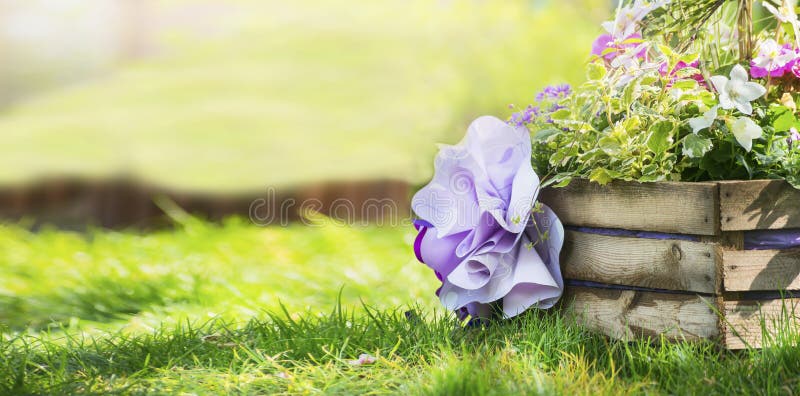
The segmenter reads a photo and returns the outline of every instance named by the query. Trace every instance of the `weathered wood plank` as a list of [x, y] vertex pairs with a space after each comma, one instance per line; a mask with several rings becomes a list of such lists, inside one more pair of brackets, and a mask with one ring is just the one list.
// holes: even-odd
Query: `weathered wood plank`
[[757, 180], [753, 181], [732, 181], [720, 182], [720, 202], [721, 228], [724, 231], [792, 228], [800, 228], [800, 191], [794, 188], [783, 180]]
[[800, 299], [786, 299], [784, 300], [752, 301], [724, 301], [723, 306], [723, 311], [725, 315], [725, 320], [722, 324], [723, 328], [723, 340], [726, 347], [730, 349], [743, 349], [749, 346], [756, 348], [765, 346], [762, 336], [765, 329], [770, 338], [782, 333], [796, 334], [800, 326]]
[[670, 294], [624, 290], [614, 290], [579, 287], [568, 287], [564, 300], [570, 305], [566, 312], [576, 317], [579, 322], [592, 329], [603, 333], [611, 337], [626, 340], [631, 340], [641, 337], [655, 337], [662, 334], [671, 339], [680, 340], [694, 340], [711, 338], [719, 335], [718, 316], [715, 312], [716, 303], [714, 299], [694, 295]]
[[719, 280], [716, 261], [717, 257], [715, 244], [677, 240], [664, 240], [600, 235], [567, 230], [565, 237], [565, 243], [562, 253], [562, 265], [564, 277], [569, 279], [584, 280], [613, 284], [653, 288], [699, 292], [712, 294], [718, 292]]
[[564, 224], [578, 226], [613, 228], [683, 234], [706, 235], [716, 235], [719, 228], [719, 199], [717, 183], [690, 183], [668, 182], [653, 183], [613, 182], [604, 186], [581, 179], [575, 180], [564, 188], [547, 188], [542, 191], [539, 199], [550, 207], [557, 213]]
[[723, 268], [724, 290], [729, 291], [755, 291], [778, 290], [800, 290], [800, 248], [786, 250], [757, 250], [741, 251], [723, 250]]

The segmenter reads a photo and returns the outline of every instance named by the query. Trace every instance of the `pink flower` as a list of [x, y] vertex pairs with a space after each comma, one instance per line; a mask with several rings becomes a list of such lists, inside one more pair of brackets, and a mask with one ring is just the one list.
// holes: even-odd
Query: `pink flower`
[[758, 55], [751, 62], [751, 76], [755, 78], [776, 77], [782, 77], [787, 71], [791, 71], [797, 62], [797, 52], [788, 44], [781, 46], [771, 38], [760, 43]]
[[[638, 42], [625, 42], [632, 39], [639, 41], [636, 39], [642, 39], [641, 34], [635, 33], [618, 42], [609, 34], [602, 34], [593, 42], [591, 54], [604, 58], [606, 61], [610, 61], [630, 49], [634, 49], [638, 46]], [[646, 48], [640, 48], [635, 56], [640, 59], [644, 59], [646, 54]]]
[[[668, 75], [672, 77], [668, 86], [670, 86], [674, 83], [677, 78], [676, 74], [678, 71], [688, 67], [699, 69], [699, 60], [696, 60], [688, 64], [683, 61], [679, 61], [668, 74], [667, 71], [667, 63], [662, 63], [659, 71], [662, 76]], [[695, 80], [700, 84], [704, 86], [706, 85], [703, 75], [699, 71], [688, 77]]]
[[799, 63], [797, 59], [793, 61], [787, 66], [792, 73], [796, 78], [800, 78], [800, 61]]

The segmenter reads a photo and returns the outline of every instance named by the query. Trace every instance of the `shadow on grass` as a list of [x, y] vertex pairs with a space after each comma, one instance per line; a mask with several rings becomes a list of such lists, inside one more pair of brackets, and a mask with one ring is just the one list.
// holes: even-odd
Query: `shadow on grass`
[[68, 324], [73, 319], [98, 322], [110, 322], [156, 307], [168, 306], [176, 303], [196, 301], [200, 292], [195, 282], [190, 289], [175, 293], [165, 293], [164, 290], [174, 290], [181, 280], [175, 276], [130, 282], [122, 282], [118, 280], [102, 277], [87, 280], [85, 286], [54, 289], [50, 293], [27, 296], [0, 295], [0, 323], [14, 330], [23, 330], [27, 329], [37, 331], [49, 328], [58, 328]]

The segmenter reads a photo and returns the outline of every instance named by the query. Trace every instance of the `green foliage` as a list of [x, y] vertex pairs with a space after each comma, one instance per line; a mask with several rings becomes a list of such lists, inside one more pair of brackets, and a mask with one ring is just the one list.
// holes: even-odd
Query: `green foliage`
[[[616, 179], [641, 182], [726, 180], [733, 179], [784, 179], [800, 189], [800, 141], [792, 141], [800, 128], [795, 103], [797, 88], [796, 77], [788, 71], [782, 78], [750, 80], [749, 71], [735, 63], [733, 54], [748, 46], [734, 40], [723, 45], [723, 39], [730, 38], [719, 32], [733, 15], [742, 19], [741, 10], [726, 14], [724, 1], [706, 0], [698, 3], [674, 1], [665, 9], [656, 9], [639, 26], [647, 36], [643, 39], [633, 37], [618, 42], [605, 50], [602, 56], [594, 56], [587, 66], [587, 81], [577, 87], [571, 95], [558, 103], [559, 109], [526, 123], [531, 128], [534, 144], [533, 164], [540, 174], [545, 175], [545, 184], [564, 185], [576, 177], [604, 184]], [[777, 41], [790, 43], [792, 28]], [[744, 85], [751, 92], [752, 98], [743, 99]], [[712, 86], [713, 78], [730, 82]], [[763, 31], [760, 38], [771, 37], [772, 31]], [[687, 38], [690, 45], [681, 45], [680, 37]], [[627, 2], [628, 6], [637, 7], [641, 4]]]

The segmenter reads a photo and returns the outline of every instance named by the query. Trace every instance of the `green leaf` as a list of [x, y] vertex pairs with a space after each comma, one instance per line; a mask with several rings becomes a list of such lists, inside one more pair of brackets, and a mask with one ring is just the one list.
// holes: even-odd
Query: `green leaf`
[[563, 108], [565, 109], [560, 109], [550, 114], [550, 118], [553, 120], [564, 120], [568, 119], [571, 113], [569, 109]]
[[590, 80], [599, 80], [606, 76], [607, 71], [605, 67], [602, 63], [598, 62], [592, 62], [587, 65], [587, 78]]
[[674, 56], [673, 53], [672, 49], [667, 45], [658, 45], [658, 48], [660, 52], [666, 56], [666, 57], [671, 58]]
[[683, 154], [691, 158], [699, 158], [703, 157], [706, 153], [710, 151], [713, 146], [713, 144], [711, 140], [707, 138], [704, 138], [694, 134], [688, 134], [683, 140]]
[[628, 108], [634, 101], [634, 100], [638, 98], [638, 92], [641, 80], [641, 78], [637, 78], [627, 84], [623, 92], [622, 100], [622, 104], [624, 108]]
[[533, 141], [538, 142], [544, 142], [550, 137], [558, 134], [562, 132], [561, 130], [553, 128], [546, 128], [548, 129], [543, 129], [536, 132], [532, 137]]
[[780, 132], [787, 131], [797, 123], [797, 120], [792, 111], [787, 108], [781, 106], [772, 111], [775, 116], [775, 118], [773, 122], [773, 126], [776, 132]]
[[675, 124], [670, 121], [660, 121], [650, 126], [650, 136], [647, 142], [647, 145], [649, 149], [658, 154], [666, 152], [672, 144], [672, 134], [675, 129]]
[[746, 170], [748, 174], [751, 179], [753, 178], [753, 171], [751, 167], [748, 163], [747, 161], [742, 154], [738, 153], [736, 155], [737, 162], [741, 164]]
[[682, 80], [679, 80], [673, 83], [672, 88], [675, 89], [691, 90], [696, 89], [698, 85], [697, 81], [690, 79], [686, 79]]
[[688, 65], [699, 59], [699, 54], [693, 53], [689, 53], [683, 55], [678, 58], [678, 61], [682, 61]]
[[602, 151], [612, 156], [618, 154], [621, 150], [621, 146], [618, 140], [609, 136], [604, 136], [598, 140], [598, 145]]
[[551, 177], [544, 179], [541, 184], [541, 188], [552, 186], [558, 188], [567, 186], [571, 181], [573, 177], [571, 173], [559, 173]]
[[702, 74], [700, 70], [693, 67], [685, 67], [675, 72], [675, 76], [680, 79], [689, 78], [698, 74]]
[[620, 172], [615, 171], [604, 168], [595, 168], [591, 173], [589, 177], [590, 181], [596, 182], [602, 185], [604, 185], [608, 183], [614, 179], [623, 176]]

